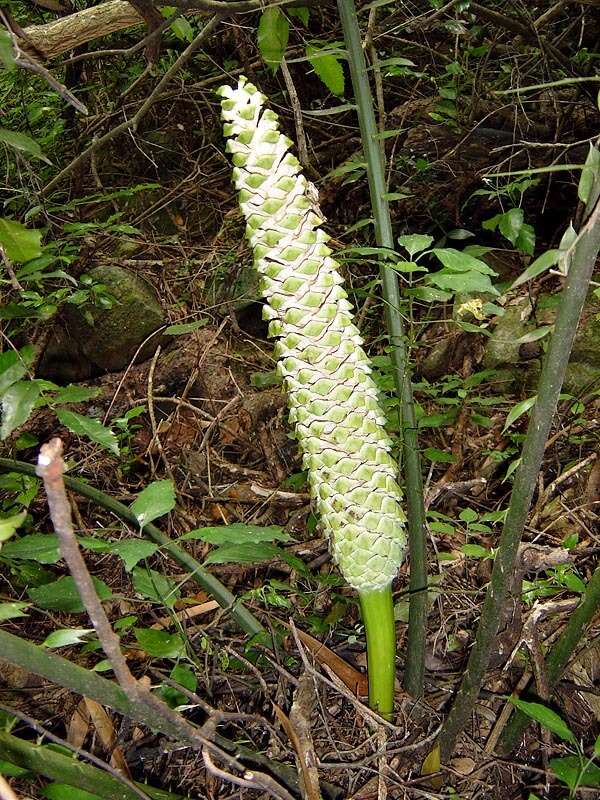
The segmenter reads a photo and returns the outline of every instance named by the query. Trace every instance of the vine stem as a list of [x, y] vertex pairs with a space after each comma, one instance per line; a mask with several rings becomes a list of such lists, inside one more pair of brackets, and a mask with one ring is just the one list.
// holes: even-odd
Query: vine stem
[[[423, 694], [426, 628], [427, 572], [425, 515], [420, 457], [418, 447], [417, 430], [408, 357], [407, 339], [401, 315], [401, 298], [397, 275], [382, 262], [380, 269], [383, 296], [390, 342], [393, 371], [397, 394], [400, 399], [404, 471], [407, 501], [410, 566], [410, 598], [407, 652], [404, 681], [406, 691], [414, 697], [419, 697]], [[348, 58], [367, 169], [368, 180], [378, 246], [394, 250], [395, 244], [386, 192], [385, 168], [384, 157], [378, 134], [373, 101], [354, 0], [337, 0]], [[369, 659], [370, 664], [375, 659], [373, 654]], [[390, 654], [393, 660], [395, 648]]]
[[440, 735], [439, 743], [441, 760], [445, 763], [451, 757], [457, 738], [464, 728], [474, 708], [493, 650], [502, 609], [507, 597], [509, 581], [514, 571], [519, 547], [543, 461], [546, 443], [557, 406], [580, 316], [583, 309], [600, 244], [600, 207], [597, 191], [600, 182], [596, 181], [592, 202], [588, 206], [588, 219], [574, 242], [565, 255], [565, 262], [569, 267], [553, 332], [539, 381], [537, 399], [532, 411], [519, 467], [516, 472], [507, 515], [497, 549], [491, 579], [485, 599], [476, 637], [462, 681]]
[[[251, 636], [266, 634], [266, 630], [255, 616], [214, 576], [198, 561], [172, 541], [153, 524], [145, 524], [142, 529], [142, 534], [156, 543], [176, 562], [190, 573], [191, 579], [195, 581], [206, 591], [214, 597], [221, 606], [230, 612], [232, 616], [242, 629]], [[126, 506], [97, 489], [93, 488], [83, 481], [66, 475], [63, 479], [67, 488], [88, 499], [138, 528], [139, 524], [135, 514]], [[6, 458], [0, 458], [0, 471], [36, 476], [35, 467], [27, 463]], [[269, 636], [266, 643], [268, 647], [270, 638]]]

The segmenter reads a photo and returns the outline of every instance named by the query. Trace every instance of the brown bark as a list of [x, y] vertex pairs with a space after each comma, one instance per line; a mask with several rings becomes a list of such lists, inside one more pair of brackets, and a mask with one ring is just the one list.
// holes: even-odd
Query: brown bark
[[71, 50], [93, 39], [105, 36], [136, 25], [143, 24], [143, 20], [130, 3], [123, 0], [109, 0], [109, 2], [69, 15], [42, 25], [31, 26], [25, 29], [26, 39], [19, 42], [21, 48], [36, 58], [41, 53], [46, 61], [63, 53]]

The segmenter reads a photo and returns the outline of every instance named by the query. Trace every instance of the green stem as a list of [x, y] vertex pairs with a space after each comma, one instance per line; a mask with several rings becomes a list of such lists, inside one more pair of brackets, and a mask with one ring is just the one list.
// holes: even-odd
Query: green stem
[[[111, 708], [131, 720], [145, 725], [151, 730], [160, 732], [176, 740], [181, 740], [179, 727], [173, 726], [169, 719], [161, 717], [143, 704], [136, 703], [115, 683], [62, 657], [0, 629], [0, 651], [6, 660], [32, 673]], [[299, 783], [296, 768], [272, 760], [216, 733], [212, 737], [214, 743], [249, 767], [269, 771], [292, 792], [297, 795]], [[326, 800], [340, 800], [342, 793], [338, 788], [324, 781], [321, 785]]]
[[373, 592], [364, 592], [359, 594], [360, 606], [366, 634], [368, 662], [369, 705], [384, 718], [391, 720], [393, 715], [394, 703], [396, 637], [393, 600], [391, 585], [381, 590]]
[[[110, 774], [97, 767], [87, 764], [55, 750], [47, 745], [41, 745], [24, 740], [5, 732], [0, 732], [0, 758], [57, 782], [69, 785], [101, 797], [117, 800], [139, 800], [140, 796]], [[151, 800], [178, 800], [182, 797], [138, 782], [134, 784]]]
[[[146, 524], [142, 529], [142, 533], [159, 545], [177, 563], [191, 573], [190, 577], [207, 592], [212, 595], [219, 604], [230, 612], [232, 616], [244, 631], [251, 636], [267, 633], [265, 629], [255, 616], [215, 577], [208, 572], [201, 564], [184, 550], [170, 540], [165, 534], [152, 524]], [[65, 485], [71, 490], [113, 513], [121, 519], [130, 523], [137, 528], [138, 524], [136, 516], [129, 508], [102, 492], [90, 486], [83, 481], [69, 476], [65, 476]], [[0, 471], [17, 473], [36, 476], [34, 466], [23, 462], [0, 457]]]
[[[407, 501], [410, 566], [410, 599], [408, 645], [405, 675], [405, 688], [414, 698], [423, 694], [426, 623], [427, 577], [426, 535], [421, 466], [407, 348], [407, 340], [400, 310], [401, 301], [398, 277], [394, 271], [386, 267], [382, 260], [380, 271], [391, 350], [391, 357], [397, 394], [400, 399], [402, 423], [403, 455]], [[367, 174], [375, 224], [376, 241], [379, 246], [395, 250], [395, 244], [386, 192], [384, 155], [379, 141], [373, 103], [354, 0], [338, 0], [338, 4], [356, 103], [363, 147], [367, 164]]]
[[[550, 692], [556, 687], [567, 664], [574, 650], [581, 638], [586, 628], [600, 607], [600, 566], [598, 566], [589, 581], [580, 604], [570, 618], [561, 636], [546, 657], [544, 664], [546, 681]], [[507, 725], [496, 749], [499, 754], [508, 755], [518, 745], [523, 733], [532, 720], [522, 712], [516, 709]]]
[[537, 399], [532, 412], [522, 453], [521, 463], [516, 473], [508, 511], [495, 558], [491, 579], [485, 599], [476, 637], [460, 687], [440, 735], [441, 758], [444, 763], [451, 757], [458, 736], [463, 730], [473, 711], [494, 646], [500, 619], [507, 598], [509, 581], [514, 572], [519, 547], [543, 461], [546, 443], [556, 409], [577, 328], [600, 246], [600, 204], [592, 205], [589, 218], [571, 249], [570, 265], [553, 332], [539, 381]]

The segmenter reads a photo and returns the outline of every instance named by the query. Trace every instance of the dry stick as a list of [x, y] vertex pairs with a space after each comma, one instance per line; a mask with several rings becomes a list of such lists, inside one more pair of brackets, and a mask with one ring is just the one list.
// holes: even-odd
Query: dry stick
[[519, 547], [544, 456], [546, 442], [552, 424], [574, 339], [600, 244], [600, 206], [597, 193], [600, 183], [596, 181], [591, 215], [566, 255], [570, 266], [552, 337], [539, 382], [537, 401], [533, 409], [522, 453], [522, 461], [516, 473], [507, 516], [500, 539], [489, 587], [486, 595], [476, 638], [462, 682], [440, 735], [440, 749], [442, 761], [446, 763], [452, 755], [457, 738], [464, 728], [474, 708], [493, 650], [499, 623], [508, 592], [509, 580], [514, 571]]
[[292, 77], [285, 58], [282, 58], [280, 66], [289, 97], [291, 107], [293, 111], [299, 160], [303, 167], [306, 168], [310, 166], [308, 153], [307, 142], [302, 117], [302, 112], [299, 100]]
[[[194, 727], [138, 682], [131, 673], [121, 650], [119, 638], [113, 631], [97, 593], [80, 550], [72, 525], [70, 508], [63, 479], [64, 463], [62, 457], [63, 446], [60, 438], [54, 438], [49, 443], [42, 445], [38, 461], [37, 473], [43, 480], [53, 525], [59, 539], [61, 556], [65, 560], [80, 596], [119, 684], [130, 698], [134, 709], [143, 708], [146, 712], [166, 719], [180, 738], [201, 750], [206, 759], [207, 754], [215, 755], [230, 767], [242, 773], [242, 779], [215, 767], [217, 776], [248, 788], [264, 789], [282, 800], [293, 800], [292, 796], [268, 775], [247, 770], [233, 757], [214, 744], [211, 718], [199, 729]], [[207, 737], [206, 732], [210, 732], [211, 738]]]
[[94, 141], [41, 190], [41, 197], [47, 196], [69, 175], [88, 160], [94, 152], [121, 134], [132, 129], [136, 131], [141, 121], [148, 111], [157, 100], [160, 93], [164, 87], [195, 53], [218, 25], [221, 18], [215, 15], [209, 21], [203, 29], [180, 55], [157, 84], [133, 117], [125, 121]]

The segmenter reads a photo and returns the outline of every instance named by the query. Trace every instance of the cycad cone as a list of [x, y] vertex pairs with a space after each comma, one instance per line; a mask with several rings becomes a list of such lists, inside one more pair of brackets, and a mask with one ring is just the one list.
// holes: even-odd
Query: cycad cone
[[289, 151], [293, 143], [279, 131], [277, 114], [264, 108], [265, 96], [243, 77], [236, 88], [225, 86], [219, 90], [228, 152], [233, 153], [233, 178], [247, 225], [246, 233], [253, 249], [256, 268], [262, 277], [266, 319], [270, 319], [269, 334], [279, 338], [276, 348], [279, 368], [289, 395], [290, 412], [323, 528], [329, 536], [334, 558], [347, 582], [359, 592], [365, 618], [378, 612], [376, 598], [385, 595], [391, 604], [390, 586], [403, 559], [406, 542], [401, 492], [396, 480], [397, 467], [390, 455], [391, 443], [383, 427], [385, 420], [360, 334], [353, 322], [352, 310], [335, 260], [325, 243], [328, 238], [307, 194], [308, 186], [297, 158]]

